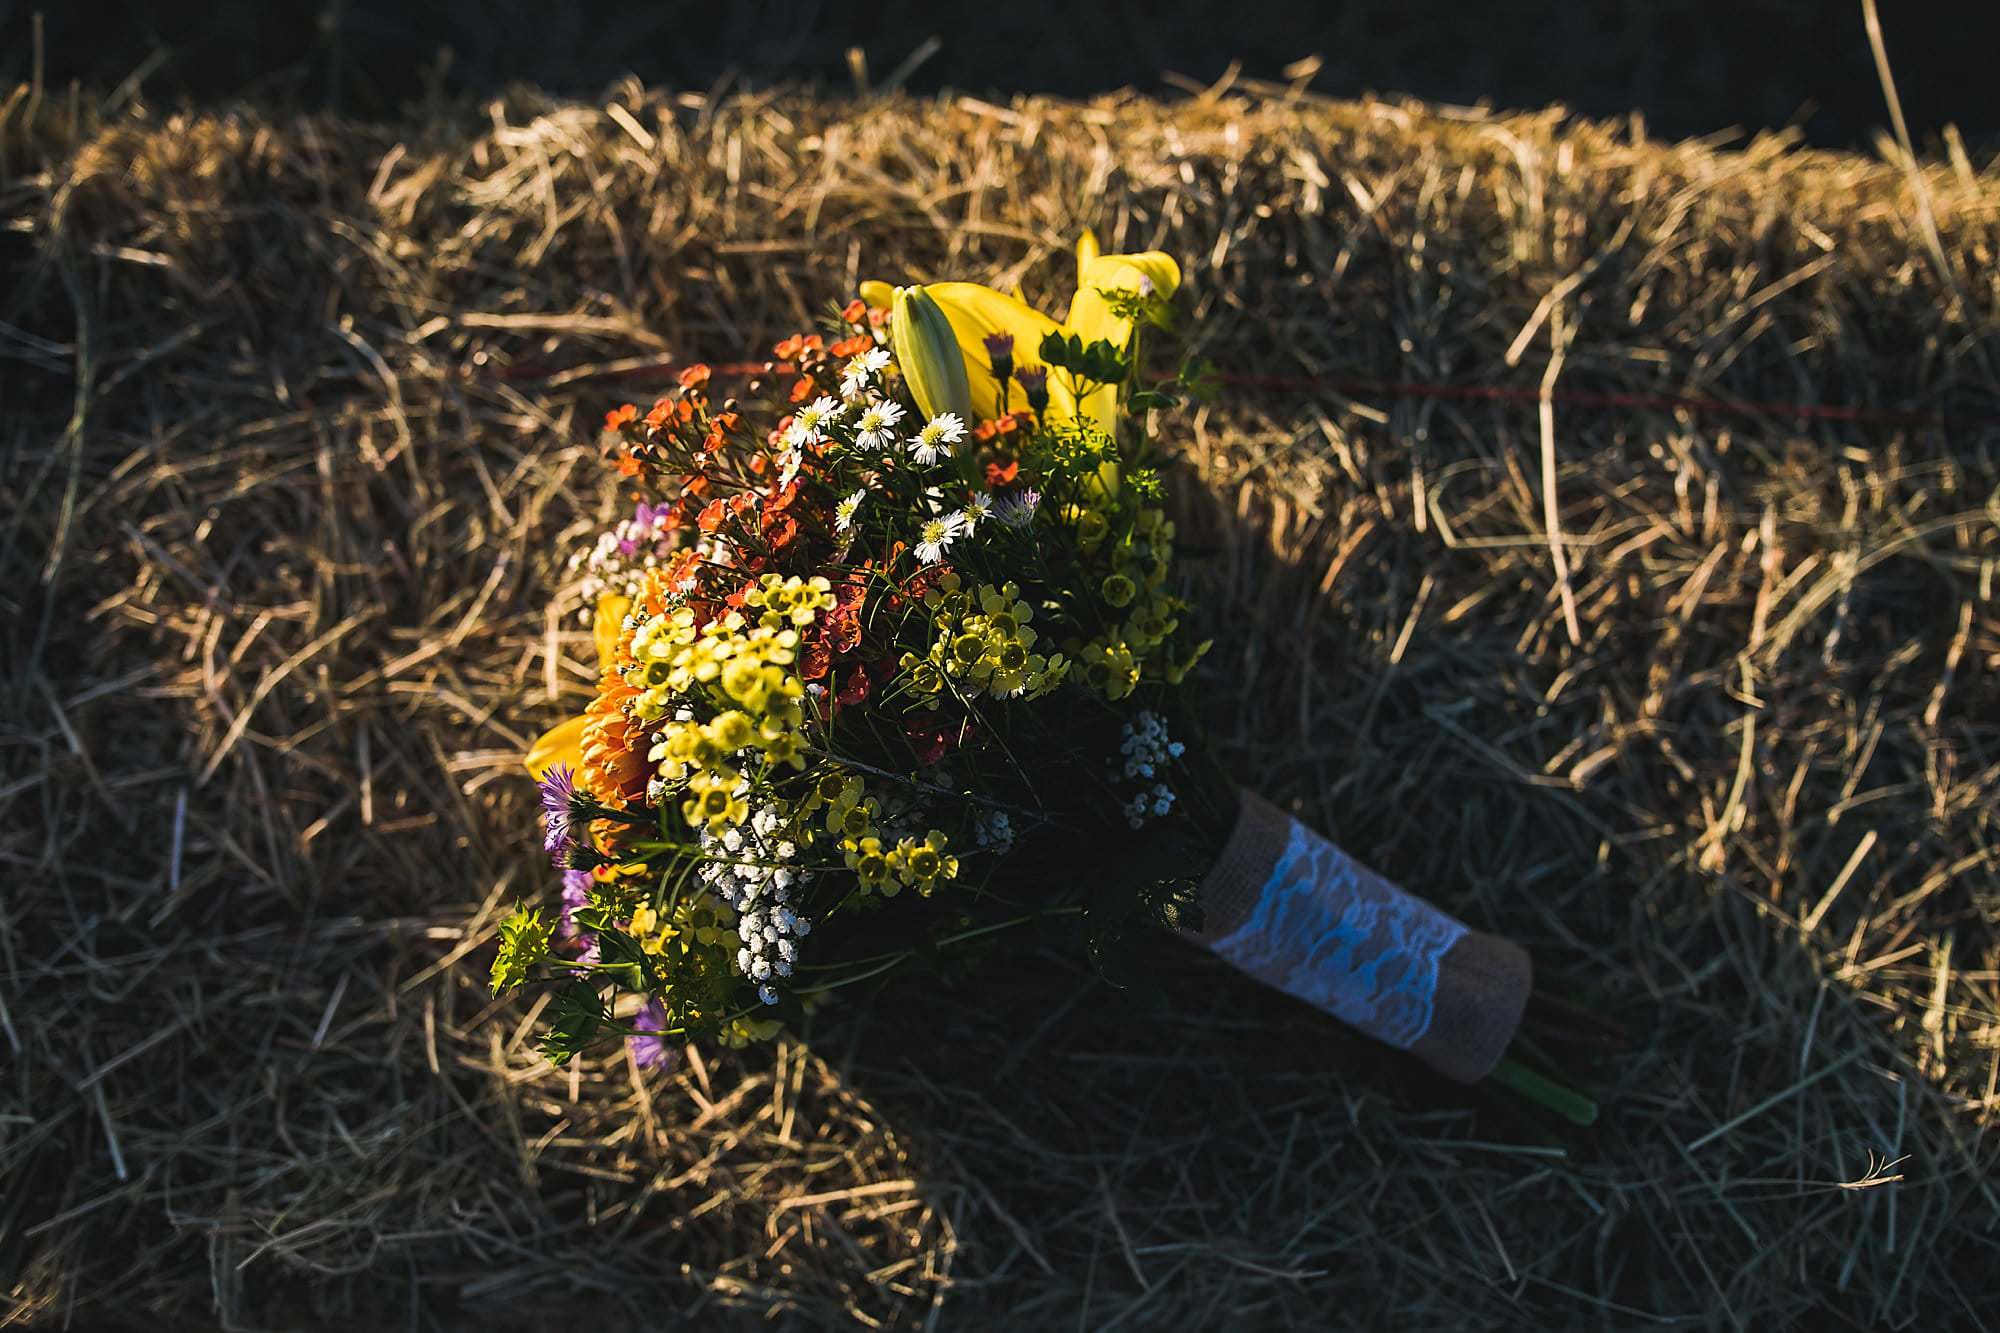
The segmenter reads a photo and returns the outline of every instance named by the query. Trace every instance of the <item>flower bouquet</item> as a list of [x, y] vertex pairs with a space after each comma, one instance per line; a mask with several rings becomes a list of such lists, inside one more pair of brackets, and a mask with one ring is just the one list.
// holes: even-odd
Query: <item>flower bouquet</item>
[[502, 924], [492, 986], [553, 985], [542, 1049], [554, 1062], [621, 1035], [640, 1064], [657, 1064], [690, 1039], [737, 1044], [769, 1036], [837, 991], [919, 957], [941, 958], [1014, 927], [1066, 918], [1101, 971], [1122, 980], [1133, 931], [1182, 930], [1239, 967], [1468, 1082], [1493, 1073], [1572, 1115], [1578, 1105], [1502, 1057], [1529, 998], [1528, 956], [1380, 880], [1303, 825], [1233, 786], [1206, 755], [1186, 682], [1209, 645], [1192, 639], [1149, 421], [1207, 386], [1193, 367], [1165, 381], [1143, 373], [1148, 337], [1170, 325], [1180, 269], [1167, 254], [1102, 255], [1085, 235], [1069, 317], [1061, 325], [1002, 292], [962, 281], [896, 289], [870, 282], [818, 332], [787, 337], [732, 397], [717, 398], [709, 369], [692, 365], [648, 411], [628, 404], [607, 415], [609, 454], [636, 494], [633, 514], [574, 557], [601, 671], [589, 709], [540, 738], [526, 761], [540, 785], [546, 848], [564, 875], [560, 910], [521, 906]]

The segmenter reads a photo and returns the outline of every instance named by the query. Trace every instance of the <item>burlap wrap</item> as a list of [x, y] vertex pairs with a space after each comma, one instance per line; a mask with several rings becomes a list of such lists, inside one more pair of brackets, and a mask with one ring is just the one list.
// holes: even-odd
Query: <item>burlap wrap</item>
[[1201, 889], [1206, 920], [1202, 942], [1250, 975], [1343, 1018], [1371, 1035], [1409, 1051], [1446, 1076], [1468, 1084], [1484, 1077], [1502, 1057], [1518, 1026], [1532, 985], [1532, 962], [1520, 946], [1467, 927], [1386, 881], [1254, 794], [1244, 792], [1237, 824]]

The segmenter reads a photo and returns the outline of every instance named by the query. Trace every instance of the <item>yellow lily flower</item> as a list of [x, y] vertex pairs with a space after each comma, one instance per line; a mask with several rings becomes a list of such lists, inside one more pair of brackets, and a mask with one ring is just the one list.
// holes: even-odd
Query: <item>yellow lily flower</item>
[[[545, 732], [531, 747], [524, 762], [531, 776], [539, 780], [552, 768], [566, 764], [573, 770], [580, 768], [587, 715], [578, 715]], [[630, 598], [615, 594], [607, 594], [599, 598], [593, 616], [593, 636], [601, 670], [615, 658], [623, 621], [631, 606]]]
[[[1174, 258], [1162, 252], [1103, 256], [1093, 233], [1085, 229], [1077, 244], [1077, 290], [1062, 324], [1011, 296], [978, 283], [941, 281], [924, 287], [948, 319], [966, 363], [976, 403], [991, 393], [990, 356], [984, 341], [990, 334], [1012, 335], [1015, 368], [1041, 367], [1040, 344], [1048, 333], [1075, 335], [1087, 344], [1103, 339], [1125, 351], [1132, 336], [1131, 322], [1114, 314], [1104, 291], [1150, 291], [1166, 299], [1176, 292], [1182, 275]], [[1119, 385], [1102, 385], [1078, 398], [1064, 371], [1050, 374], [1048, 416], [1053, 420], [1084, 419], [1110, 433], [1116, 416]], [[861, 285], [863, 300], [885, 309], [893, 304], [894, 288], [872, 280]]]

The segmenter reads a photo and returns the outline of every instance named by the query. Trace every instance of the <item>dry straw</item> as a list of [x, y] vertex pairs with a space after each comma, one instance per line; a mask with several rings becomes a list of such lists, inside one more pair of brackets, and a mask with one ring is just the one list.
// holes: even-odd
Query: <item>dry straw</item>
[[[680, 1310], [903, 1326], [1324, 1327], [1330, 1310], [1368, 1327], [1963, 1326], [1988, 1316], [1996, 1062], [1994, 573], [1996, 176], [1951, 141], [1935, 164], [1802, 151], [1788, 139], [1659, 145], [1634, 125], [1313, 99], [1244, 83], [1170, 103], [697, 97], [623, 87], [582, 106], [526, 96], [399, 125], [87, 109], [23, 90], [0, 119], [0, 301], [0, 671], [0, 1324], [501, 1327]], [[1081, 223], [1121, 249], [1168, 248], [1191, 272], [1193, 349], [1242, 372], [1548, 390], [1537, 403], [1242, 390], [1186, 427], [1182, 488], [1217, 649], [1205, 696], [1235, 772], [1475, 926], [1525, 941], [1543, 982], [1625, 1025], [1631, 1051], [1569, 1059], [1607, 1105], [1597, 1130], [1568, 1134], [1495, 1092], [1448, 1087], [1163, 938], [1164, 1007], [1108, 991], [1026, 939], [966, 986], [917, 977], [824, 1014], [806, 1044], [706, 1057], [644, 1083], [616, 1057], [553, 1073], [532, 1053], [533, 1007], [485, 997], [482, 952], [506, 903], [547, 886], [526, 838], [522, 743], [588, 691], [586, 635], [545, 610], [565, 552], [613, 510], [588, 446], [633, 359], [741, 356], [866, 277], [970, 276], [1054, 292]], [[1565, 405], [1563, 390], [1948, 412], [1946, 429]]]

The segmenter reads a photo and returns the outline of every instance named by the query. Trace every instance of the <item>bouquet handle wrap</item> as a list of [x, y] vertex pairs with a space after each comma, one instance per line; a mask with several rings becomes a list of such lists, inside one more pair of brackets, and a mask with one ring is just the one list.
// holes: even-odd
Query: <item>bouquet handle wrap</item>
[[1397, 1048], [1409, 1051], [1449, 1078], [1470, 1084], [1487, 1075], [1504, 1054], [1518, 1026], [1532, 985], [1532, 963], [1524, 950], [1512, 942], [1473, 929], [1380, 877], [1300, 822], [1246, 790], [1236, 826], [1202, 885], [1205, 945], [1239, 969]]

